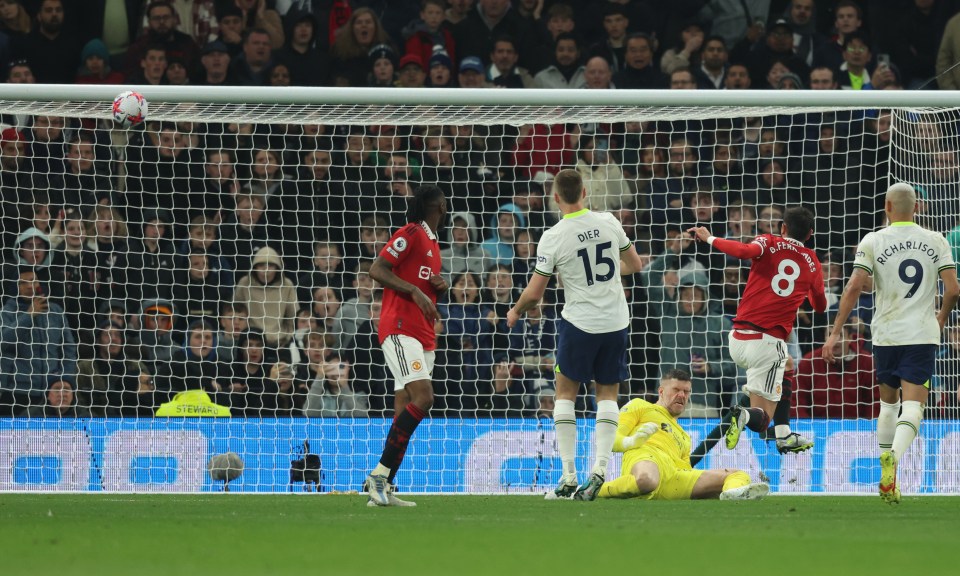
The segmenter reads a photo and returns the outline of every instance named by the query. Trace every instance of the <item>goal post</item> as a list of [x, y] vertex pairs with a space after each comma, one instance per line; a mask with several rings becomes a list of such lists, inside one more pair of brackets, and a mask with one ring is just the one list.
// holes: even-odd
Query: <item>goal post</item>
[[[835, 310], [859, 238], [883, 224], [883, 193], [893, 181], [913, 184], [921, 197], [920, 221], [960, 247], [960, 120], [957, 93], [885, 91], [643, 91], [198, 87], [133, 87], [150, 101], [146, 124], [124, 131], [111, 121], [110, 102], [130, 86], [5, 85], [0, 86], [0, 179], [3, 257], [0, 350], [0, 446], [0, 491], [195, 492], [221, 490], [221, 462], [244, 463], [231, 491], [354, 490], [376, 462], [393, 413], [393, 383], [376, 339], [380, 293], [366, 271], [392, 232], [405, 222], [406, 197], [421, 183], [438, 184], [447, 196], [451, 218], [439, 235], [450, 292], [441, 300], [432, 417], [418, 429], [398, 480], [402, 491], [541, 494], [555, 485], [561, 471], [552, 428], [554, 348], [562, 296], [554, 282], [539, 309], [511, 331], [503, 319], [533, 270], [540, 233], [558, 220], [550, 182], [562, 167], [580, 170], [591, 209], [614, 212], [646, 261], [645, 270], [624, 281], [630, 301], [630, 377], [620, 397], [655, 399], [660, 375], [675, 367], [692, 373], [693, 396], [682, 422], [696, 446], [735, 400], [745, 377], [724, 346], [750, 268], [686, 240], [685, 229], [702, 224], [721, 236], [743, 240], [776, 229], [785, 207], [803, 205], [817, 217], [810, 243], [823, 262], [829, 303]], [[800, 373], [793, 394], [792, 429], [817, 441], [809, 454], [783, 456], [755, 434], [733, 452], [716, 447], [701, 466], [737, 467], [770, 479], [775, 492], [873, 493], [879, 474], [873, 419], [877, 409], [868, 331], [873, 302], [865, 294], [845, 332], [842, 369], [816, 362], [830, 316], [802, 309], [788, 349]], [[902, 462], [902, 490], [919, 493], [960, 492], [960, 324], [949, 324], [920, 438]], [[580, 422], [578, 470], [590, 461], [595, 403], [588, 383], [577, 406]]]

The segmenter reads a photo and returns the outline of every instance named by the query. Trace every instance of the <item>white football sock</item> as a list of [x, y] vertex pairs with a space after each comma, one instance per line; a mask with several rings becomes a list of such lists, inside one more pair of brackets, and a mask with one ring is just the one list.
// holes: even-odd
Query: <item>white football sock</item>
[[379, 462], [371, 473], [372, 475], [376, 475], [389, 476], [390, 472], [389, 468], [380, 463]]
[[877, 421], [877, 438], [879, 446], [881, 452], [889, 451], [892, 447], [897, 426], [897, 421], [900, 409], [900, 402], [890, 404], [886, 403], [881, 400], [879, 415]]
[[595, 434], [595, 461], [592, 472], [605, 478], [608, 464], [615, 439], [618, 425], [619, 409], [615, 400], [602, 400], [597, 403], [597, 408]]
[[574, 401], [568, 400], [555, 400], [554, 416], [555, 434], [558, 450], [562, 461], [563, 481], [568, 484], [577, 484], [577, 479], [575, 459], [576, 457], [577, 429], [574, 405]]
[[902, 412], [896, 426], [896, 430], [893, 441], [893, 451], [898, 461], [906, 452], [913, 440], [918, 434], [923, 411], [923, 406], [920, 402], [914, 401], [902, 401]]
[[789, 424], [783, 425], [775, 425], [775, 437], [778, 439], [783, 439], [791, 434], [791, 428]]

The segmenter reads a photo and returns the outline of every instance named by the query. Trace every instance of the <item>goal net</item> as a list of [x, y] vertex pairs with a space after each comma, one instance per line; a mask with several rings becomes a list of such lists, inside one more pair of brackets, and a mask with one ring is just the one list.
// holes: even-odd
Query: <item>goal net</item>
[[[914, 184], [923, 200], [920, 223], [960, 242], [960, 178], [957, 110], [919, 93], [699, 92], [187, 89], [143, 88], [150, 107], [147, 123], [124, 131], [110, 120], [110, 103], [122, 87], [5, 87], [0, 88], [3, 281], [0, 344], [0, 490], [187, 492], [223, 490], [225, 474], [234, 492], [355, 491], [380, 455], [393, 413], [393, 383], [376, 336], [382, 298], [368, 267], [405, 218], [406, 198], [422, 183], [437, 184], [446, 194], [450, 215], [439, 236], [449, 293], [440, 299], [433, 410], [414, 438], [397, 480], [401, 491], [541, 494], [556, 485], [561, 469], [553, 434], [554, 352], [562, 292], [553, 281], [543, 302], [512, 330], [505, 325], [506, 312], [529, 280], [540, 235], [559, 218], [551, 193], [552, 176], [565, 167], [582, 173], [590, 209], [614, 212], [646, 262], [644, 271], [624, 280], [630, 306], [630, 377], [620, 397], [656, 400], [660, 375], [677, 368], [691, 373], [694, 394], [681, 423], [698, 445], [737, 399], [745, 374], [731, 360], [725, 343], [750, 267], [688, 240], [685, 229], [706, 225], [718, 236], [747, 241], [758, 233], [777, 232], [785, 207], [803, 205], [817, 216], [811, 245], [823, 261], [829, 302], [835, 310], [860, 237], [883, 224], [883, 194], [893, 181]], [[878, 406], [870, 348], [871, 294], [864, 294], [848, 324], [835, 367], [819, 360], [830, 316], [802, 308], [787, 350], [796, 368], [791, 428], [817, 442], [810, 453], [780, 456], [773, 443], [752, 433], [732, 452], [715, 446], [700, 467], [741, 467], [781, 492], [874, 492], [879, 473], [874, 420]], [[960, 325], [950, 321], [921, 435], [901, 464], [904, 493], [960, 492], [958, 405]], [[592, 384], [583, 383], [578, 403], [580, 471], [588, 470], [596, 405]], [[613, 459], [610, 477], [619, 475], [619, 458]]]

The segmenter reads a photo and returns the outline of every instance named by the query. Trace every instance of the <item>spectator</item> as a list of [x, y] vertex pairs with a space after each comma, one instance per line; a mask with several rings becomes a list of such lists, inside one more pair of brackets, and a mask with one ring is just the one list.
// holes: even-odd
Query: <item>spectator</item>
[[727, 73], [729, 55], [722, 36], [710, 36], [704, 42], [700, 54], [700, 66], [693, 69], [699, 89], [720, 89], [724, 87]]
[[464, 57], [474, 55], [492, 57], [495, 50], [494, 39], [505, 37], [516, 39], [518, 43], [514, 44], [517, 60], [521, 66], [527, 67], [527, 60], [535, 55], [529, 44], [533, 35], [527, 22], [519, 13], [512, 9], [508, 0], [477, 0], [476, 9], [471, 11], [464, 20], [458, 23], [454, 29], [456, 53]]
[[36, 79], [29, 61], [25, 59], [19, 59], [11, 62], [8, 66], [7, 77], [6, 82], [13, 84], [32, 84], [36, 83]]
[[831, 364], [823, 359], [821, 347], [805, 354], [797, 366], [793, 404], [796, 417], [805, 418], [856, 418], [875, 419], [878, 413], [873, 359], [869, 352], [862, 349], [862, 342], [856, 340], [856, 331], [850, 326], [844, 326], [841, 338], [835, 347], [836, 362]]
[[187, 69], [192, 69], [198, 60], [199, 47], [190, 35], [177, 30], [178, 18], [172, 4], [166, 0], [156, 0], [147, 5], [145, 16], [148, 24], [147, 28], [127, 50], [125, 72], [128, 77], [133, 77], [139, 75], [143, 61], [149, 62], [148, 50], [152, 49], [164, 52], [167, 58], [177, 58], [181, 60]]
[[236, 8], [240, 9], [244, 30], [262, 29], [268, 34], [271, 48], [279, 49], [284, 45], [285, 39], [283, 25], [279, 13], [275, 10], [267, 7], [267, 0], [233, 0]]
[[99, 297], [105, 300], [114, 299], [126, 300], [128, 286], [127, 275], [129, 270], [128, 259], [129, 254], [127, 226], [116, 210], [105, 204], [96, 204], [87, 220], [86, 235], [95, 250], [97, 257], [97, 265], [101, 282], [98, 288]]
[[89, 359], [81, 360], [78, 365], [78, 394], [81, 399], [81, 403], [94, 417], [119, 416], [147, 416], [152, 415], [155, 405], [153, 380], [142, 363], [128, 356], [128, 350], [124, 328], [105, 319], [98, 327], [96, 333], [95, 357]]
[[729, 90], [742, 89], [749, 89], [751, 86], [751, 80], [748, 68], [744, 64], [734, 63], [729, 66], [724, 82], [724, 87]]
[[810, 82], [810, 89], [815, 90], [834, 90], [838, 88], [838, 85], [835, 78], [835, 74], [833, 70], [823, 66], [812, 69], [809, 76]]
[[130, 75], [130, 82], [136, 84], [142, 84], [159, 85], [167, 83], [165, 74], [168, 66], [168, 62], [166, 54], [162, 46], [158, 44], [149, 46], [144, 50], [142, 59], [140, 62], [140, 70]]
[[207, 264], [210, 270], [218, 274], [222, 283], [226, 286], [233, 286], [233, 269], [227, 258], [221, 255], [220, 245], [217, 239], [218, 229], [213, 219], [203, 215], [193, 217], [188, 227], [188, 238], [180, 243], [177, 249], [179, 255], [186, 256], [195, 251], [204, 252], [208, 257]]
[[613, 82], [618, 89], [642, 89], [663, 88], [667, 87], [667, 79], [653, 63], [653, 43], [651, 37], [642, 33], [635, 33], [628, 38], [626, 45], [625, 67], [613, 76]]
[[627, 31], [630, 24], [629, 16], [625, 7], [618, 3], [609, 2], [604, 6], [603, 17], [603, 27], [605, 34], [604, 39], [600, 42], [591, 46], [587, 53], [589, 59], [596, 57], [602, 57], [608, 64], [613, 74], [626, 69], [626, 57]]
[[939, 88], [945, 90], [960, 90], [960, 67], [952, 68], [960, 59], [960, 13], [949, 19], [946, 25], [936, 58], [935, 71]]
[[781, 90], [802, 90], [806, 89], [802, 81], [799, 76], [791, 72], [782, 75], [777, 82], [776, 89]]
[[[794, 54], [793, 37], [793, 30], [790, 23], [782, 18], [775, 21], [762, 41], [751, 44], [745, 41], [734, 47], [733, 52], [733, 59], [744, 61], [749, 69], [753, 86], [759, 86], [763, 84], [764, 76], [778, 60], [787, 68], [802, 77], [807, 77], [810, 67]], [[770, 87], [776, 87], [775, 81], [770, 83]]]
[[[286, 223], [298, 225], [298, 212], [307, 207], [299, 205], [300, 201], [293, 180], [284, 172], [281, 157], [278, 151], [267, 147], [267, 143], [263, 142], [254, 146], [253, 155], [250, 165], [250, 178], [244, 188], [253, 194], [267, 199], [267, 210], [271, 213], [284, 215]], [[288, 250], [292, 255], [296, 250]]]
[[318, 46], [317, 37], [320, 27], [316, 18], [311, 12], [292, 10], [286, 14], [285, 21], [287, 29], [285, 46], [277, 52], [277, 60], [285, 64], [289, 69], [292, 84], [298, 86], [323, 86], [328, 84], [330, 71], [330, 58], [327, 50], [321, 50]]
[[228, 86], [236, 84], [236, 80], [232, 77], [231, 57], [230, 52], [226, 44], [219, 40], [207, 43], [202, 49], [200, 59], [201, 65], [198, 78], [193, 82], [200, 85], [217, 86]]
[[746, 204], [736, 204], [729, 207], [727, 214], [728, 228], [724, 237], [744, 243], [750, 242], [758, 235], [756, 210], [752, 205]]
[[669, 222], [674, 223], [680, 222], [683, 204], [682, 194], [697, 190], [700, 173], [698, 151], [688, 138], [680, 136], [671, 140], [667, 168], [667, 177], [660, 179], [656, 179], [651, 182], [651, 195], [648, 201], [651, 212], [654, 238], [663, 238], [663, 226]]
[[63, 195], [62, 199], [64, 208], [74, 208], [78, 209], [96, 204], [99, 198], [110, 197], [113, 191], [113, 184], [111, 179], [101, 174], [100, 165], [96, 155], [95, 144], [95, 138], [88, 132], [82, 131], [68, 142], [66, 153], [66, 172], [63, 177]]
[[264, 336], [259, 330], [251, 329], [242, 335], [236, 345], [236, 355], [229, 371], [229, 381], [219, 383], [221, 396], [226, 398], [233, 415], [239, 413], [247, 417], [270, 417], [275, 415], [279, 390], [276, 381], [270, 380], [264, 363], [268, 361], [266, 357]]
[[339, 77], [345, 81], [348, 86], [366, 86], [366, 77], [368, 54], [374, 46], [382, 44], [392, 46], [393, 43], [381, 24], [375, 13], [369, 8], [362, 7], [353, 11], [348, 21], [338, 30], [336, 39], [331, 48], [332, 64], [332, 73], [334, 77]]
[[75, 400], [73, 386], [68, 380], [56, 380], [50, 384], [45, 396], [46, 404], [33, 406], [27, 412], [28, 417], [41, 418], [85, 418], [91, 415], [85, 407], [78, 407]]
[[809, 67], [815, 64], [814, 60], [828, 40], [816, 31], [816, 20], [814, 16], [815, 7], [815, 0], [791, 0], [789, 8], [784, 15], [794, 34], [793, 49], [798, 58]]
[[689, 22], [682, 30], [677, 42], [673, 47], [666, 50], [661, 58], [660, 68], [663, 73], [669, 76], [677, 69], [684, 68], [691, 70], [699, 68], [701, 47], [703, 46], [705, 34], [703, 28], [699, 22]]
[[763, 35], [765, 24], [769, 19], [770, 2], [766, 0], [712, 0], [698, 14], [699, 20], [703, 22], [710, 22], [712, 33], [723, 37], [727, 46], [734, 46], [745, 38], [751, 44], [760, 39]]
[[167, 230], [172, 224], [172, 216], [165, 210], [147, 211], [143, 217], [142, 236], [131, 243], [128, 261], [130, 268], [127, 277], [130, 283], [127, 295], [137, 301], [160, 298], [167, 299], [171, 297], [171, 291], [174, 285], [175, 254], [176, 250], [172, 241], [167, 236]]
[[300, 380], [307, 389], [302, 414], [307, 417], [336, 418], [366, 418], [370, 409], [368, 400], [364, 394], [354, 390], [351, 384], [352, 365], [332, 349], [333, 338], [321, 332], [315, 331], [307, 334], [307, 362], [300, 370]]
[[54, 249], [50, 265], [51, 297], [63, 308], [71, 328], [77, 332], [79, 343], [92, 344], [92, 331], [95, 325], [95, 315], [89, 313], [91, 305], [96, 303], [96, 287], [100, 282], [96, 254], [87, 246], [83, 220], [78, 208], [69, 208], [64, 212], [62, 242]]
[[216, 337], [216, 330], [203, 320], [196, 320], [188, 327], [185, 346], [177, 348], [170, 361], [162, 365], [157, 373], [156, 382], [158, 404], [162, 403], [160, 398], [171, 397], [177, 392], [189, 390], [201, 390], [213, 395], [215, 401], [220, 400], [217, 393], [227, 389], [230, 375], [229, 366], [218, 361]]
[[[528, 24], [536, 37], [530, 44], [534, 51], [529, 59], [529, 68], [535, 75], [549, 66], [554, 60], [556, 43], [561, 34], [569, 34], [577, 43], [579, 53], [580, 36], [575, 33], [576, 24], [572, 7], [566, 3], [556, 3], [547, 8], [545, 15], [538, 20], [527, 18]], [[580, 59], [578, 54], [578, 64]]]
[[478, 238], [478, 228], [476, 219], [471, 213], [463, 212], [455, 212], [450, 215], [450, 226], [448, 230], [449, 238], [449, 247], [441, 251], [442, 272], [446, 275], [451, 286], [455, 285], [453, 280], [459, 275], [465, 272], [472, 274], [482, 274], [484, 269], [485, 252], [477, 242]]
[[236, 208], [226, 216], [220, 226], [220, 245], [223, 257], [230, 269], [239, 272], [246, 272], [252, 268], [251, 257], [259, 250], [268, 246], [276, 250], [280, 247], [283, 236], [281, 228], [273, 224], [267, 216], [263, 197], [249, 193], [245, 188], [236, 197]]
[[[516, 293], [513, 281], [513, 273], [510, 263], [505, 264], [494, 264], [487, 268], [484, 280], [484, 287], [481, 292], [482, 316], [495, 322], [506, 331], [505, 325], [506, 313], [515, 301]], [[509, 342], [504, 341], [496, 343], [490, 350], [507, 353]], [[496, 317], [489, 317], [492, 311]], [[489, 365], [489, 361], [485, 363], [481, 361], [481, 364]]]
[[389, 417], [394, 411], [394, 406], [387, 401], [393, 397], [393, 378], [388, 375], [385, 357], [379, 342], [378, 331], [382, 304], [382, 300], [376, 298], [370, 305], [370, 319], [359, 326], [353, 353], [354, 360], [352, 366], [355, 376], [355, 381], [365, 383], [369, 393], [369, 416], [374, 417]]
[[698, 88], [694, 75], [688, 68], [678, 68], [670, 74], [669, 85], [670, 89], [681, 89], [685, 90], [696, 89]]
[[253, 28], [244, 33], [241, 53], [233, 59], [231, 65], [232, 73], [238, 84], [244, 86], [259, 86], [266, 85], [268, 80], [267, 73], [273, 65], [272, 52], [270, 41], [270, 36], [267, 31], [261, 28]]
[[270, 247], [265, 247], [258, 250], [253, 259], [250, 274], [239, 280], [234, 295], [234, 302], [245, 304], [249, 311], [249, 326], [262, 331], [265, 342], [271, 349], [271, 356], [278, 350], [288, 345], [294, 330], [294, 321], [298, 307], [295, 285], [283, 273], [283, 263], [278, 253]]
[[533, 392], [533, 382], [540, 378], [550, 378], [554, 372], [555, 362], [556, 322], [550, 308], [542, 303], [528, 310], [527, 315], [509, 332], [510, 344], [509, 361], [516, 367], [513, 376], [519, 378], [521, 388]]
[[452, 25], [458, 24], [466, 18], [473, 7], [474, 0], [448, 0], [449, 7], [446, 9], [445, 14], [446, 20]]
[[110, 53], [101, 39], [92, 39], [83, 48], [80, 55], [81, 64], [75, 80], [76, 84], [125, 84], [125, 77], [123, 73], [113, 70], [110, 65]]
[[216, 334], [217, 354], [220, 359], [229, 364], [234, 362], [237, 358], [236, 347], [241, 336], [249, 330], [248, 317], [248, 310], [246, 304], [227, 301], [222, 304], [219, 320], [220, 331]]
[[187, 85], [190, 83], [190, 78], [187, 69], [184, 64], [183, 61], [178, 58], [170, 58], [167, 63], [167, 67], [165, 71], [164, 77], [166, 84], [178, 86]]
[[584, 73], [585, 87], [589, 89], [613, 89], [615, 86], [612, 81], [612, 74], [610, 65], [605, 59], [599, 56], [594, 56], [588, 60], [584, 68]]
[[238, 57], [242, 50], [243, 37], [245, 28], [244, 29], [243, 15], [242, 11], [232, 4], [218, 6], [217, 11], [217, 15], [219, 27], [219, 34], [215, 40], [223, 43], [227, 46], [231, 59]]
[[398, 62], [394, 51], [389, 45], [384, 44], [373, 47], [369, 53], [371, 72], [367, 81], [367, 85], [374, 87], [393, 87], [396, 83], [396, 70]]
[[575, 125], [559, 124], [550, 125], [539, 124], [521, 126], [513, 151], [513, 159], [518, 178], [532, 180], [537, 173], [544, 172], [555, 174], [560, 167], [574, 164], [576, 160], [575, 151], [579, 146], [579, 127]]
[[317, 287], [330, 287], [336, 290], [342, 290], [344, 281], [341, 266], [343, 262], [343, 253], [339, 244], [331, 241], [321, 240], [313, 243], [313, 257], [311, 261], [312, 266], [298, 278], [298, 297], [301, 302], [310, 302], [312, 298], [311, 294]]
[[36, 76], [37, 82], [67, 84], [72, 83], [76, 74], [76, 63], [80, 53], [80, 46], [76, 37], [70, 32], [64, 29], [64, 10], [62, 0], [41, 0], [37, 17], [37, 26], [27, 34], [16, 39], [13, 51], [17, 58], [29, 58], [32, 70]]
[[372, 261], [361, 261], [353, 273], [352, 285], [355, 291], [355, 296], [341, 305], [334, 320], [334, 327], [331, 335], [334, 339], [334, 344], [341, 349], [349, 349], [353, 347], [353, 342], [360, 325], [369, 318], [369, 308], [374, 298], [377, 288], [376, 284], [369, 274]]
[[390, 238], [390, 233], [387, 221], [384, 217], [377, 215], [365, 216], [361, 222], [359, 232], [359, 243], [353, 242], [354, 253], [347, 256], [344, 260], [344, 270], [356, 269], [359, 262], [365, 260], [372, 261], [376, 259], [382, 249]]
[[[597, 137], [593, 135], [582, 135], [580, 139], [576, 165], [576, 169], [582, 177], [586, 193], [585, 206], [596, 211], [617, 211], [634, 205], [634, 200], [619, 165], [613, 162], [607, 149], [598, 145]], [[551, 193], [548, 200], [549, 210], [556, 212], [559, 208]]]
[[513, 375], [517, 372], [517, 365], [507, 360], [500, 360], [493, 364], [490, 380], [485, 379], [478, 383], [478, 390], [480, 415], [491, 418], [518, 418], [522, 416], [526, 391], [523, 384], [523, 379]]
[[863, 13], [861, 7], [854, 0], [840, 0], [834, 9], [835, 21], [835, 33], [831, 40], [822, 45], [821, 53], [815, 56], [815, 64], [827, 66], [833, 69], [839, 69], [844, 61], [844, 53], [846, 49], [847, 37], [852, 34], [861, 33], [861, 28], [863, 21]]
[[29, 267], [19, 269], [17, 294], [8, 298], [0, 311], [0, 415], [14, 416], [34, 405], [45, 405], [44, 396], [51, 382], [63, 379], [75, 385], [77, 354], [75, 339], [62, 308], [57, 304], [49, 301], [34, 269]]
[[325, 54], [329, 53], [331, 45], [335, 42], [336, 33], [348, 20], [352, 13], [350, 0], [332, 0], [320, 2], [313, 0], [277, 0], [276, 8], [279, 13], [287, 17], [293, 14], [309, 12], [318, 24], [315, 34], [315, 43], [318, 50]]
[[141, 355], [150, 373], [155, 374], [160, 374], [172, 360], [176, 351], [181, 347], [174, 341], [174, 330], [177, 320], [177, 310], [171, 300], [155, 299], [144, 301], [141, 307], [140, 332], [138, 339], [142, 347]]
[[422, 62], [429, 62], [439, 46], [448, 54], [451, 61], [456, 61], [456, 48], [451, 25], [445, 22], [445, 8], [446, 2], [442, 0], [422, 0], [419, 19], [412, 21], [404, 28], [403, 33], [405, 45], [405, 53], [418, 55]]
[[582, 88], [588, 85], [585, 76], [585, 67], [580, 64], [580, 53], [576, 37], [569, 33], [562, 33], [555, 39], [555, 49], [553, 62], [534, 76], [534, 88]]
[[216, 317], [220, 303], [230, 298], [230, 285], [225, 284], [217, 271], [211, 269], [208, 255], [200, 249], [195, 249], [186, 258], [186, 267], [179, 268], [173, 274], [173, 283], [172, 296], [187, 323], [197, 319]]
[[453, 64], [449, 55], [444, 50], [438, 50], [430, 58], [429, 63], [428, 86], [435, 87], [451, 88], [455, 87], [452, 73], [453, 69]]
[[494, 330], [496, 315], [494, 311], [488, 311], [486, 317], [482, 314], [480, 302], [480, 275], [471, 272], [463, 271], [452, 275], [449, 301], [439, 304], [438, 309], [444, 322], [438, 349], [443, 351], [447, 373], [447, 392], [453, 394], [453, 399], [448, 399], [447, 408], [471, 409], [476, 407], [475, 397], [477, 392], [478, 370], [482, 361], [489, 362], [489, 358], [481, 354], [480, 344], [482, 338], [489, 338], [489, 334]]
[[23, 0], [0, 0], [0, 33], [12, 38], [29, 34], [32, 28], [32, 21], [30, 16], [23, 4]]
[[426, 73], [424, 69], [424, 64], [418, 55], [412, 54], [406, 54], [400, 59], [397, 86], [403, 88], [423, 88], [426, 77]]
[[503, 36], [495, 39], [493, 43], [493, 48], [490, 54], [491, 63], [488, 69], [488, 79], [496, 86], [508, 88], [533, 88], [533, 79], [528, 70], [517, 66], [518, 59], [517, 42], [512, 38]]
[[866, 38], [857, 33], [846, 34], [843, 50], [844, 65], [840, 66], [839, 81], [840, 89], [855, 90], [868, 90], [876, 88], [872, 83], [871, 75], [866, 68], [872, 57]]
[[479, 57], [471, 56], [464, 58], [459, 67], [458, 82], [460, 88], [485, 88], [493, 86], [486, 82], [482, 62]]
[[491, 236], [480, 245], [489, 257], [498, 264], [510, 265], [514, 257], [514, 244], [517, 231], [527, 227], [527, 222], [521, 208], [514, 204], [508, 203], [500, 207], [497, 213], [491, 218], [490, 225], [492, 232]]

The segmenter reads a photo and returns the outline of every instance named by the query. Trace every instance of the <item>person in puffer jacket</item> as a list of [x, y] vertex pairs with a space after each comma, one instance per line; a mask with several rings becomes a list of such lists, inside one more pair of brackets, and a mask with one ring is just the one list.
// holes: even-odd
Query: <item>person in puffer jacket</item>
[[450, 247], [441, 251], [441, 270], [448, 283], [452, 285], [454, 277], [466, 272], [477, 275], [481, 275], [485, 272], [484, 260], [486, 253], [478, 242], [478, 227], [475, 216], [468, 212], [457, 212], [450, 215], [451, 225], [448, 230], [448, 240]]

